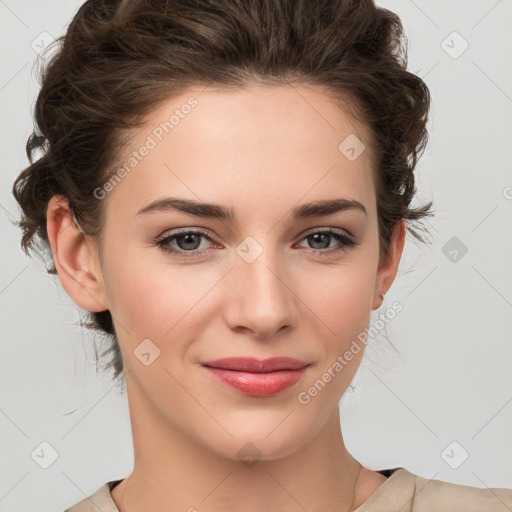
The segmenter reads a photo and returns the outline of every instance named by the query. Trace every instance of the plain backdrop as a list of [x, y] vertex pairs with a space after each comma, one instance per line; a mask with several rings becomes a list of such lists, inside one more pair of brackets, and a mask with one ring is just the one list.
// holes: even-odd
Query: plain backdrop
[[[340, 405], [343, 432], [348, 449], [364, 465], [373, 469], [404, 467], [420, 476], [480, 487], [512, 487], [512, 139], [512, 1], [392, 0], [376, 2], [401, 16], [409, 42], [409, 70], [424, 78], [433, 96], [429, 146], [417, 168], [418, 203], [433, 199], [436, 216], [425, 223], [431, 234], [429, 245], [420, 244], [409, 234], [397, 277], [381, 308], [372, 315], [372, 323], [396, 301], [404, 307], [370, 342], [360, 369]], [[76, 323], [85, 314], [67, 296], [56, 277], [47, 274], [41, 258], [27, 258], [20, 248], [20, 232], [13, 223], [18, 217], [18, 207], [11, 193], [13, 180], [28, 163], [24, 146], [32, 128], [32, 110], [38, 88], [33, 67], [40, 42], [62, 35], [82, 1], [76, 0], [0, 0], [0, 107], [1, 111], [0, 282], [1, 341], [0, 378], [0, 512], [52, 512], [63, 510], [94, 492], [102, 483], [127, 476], [132, 469], [133, 455], [126, 395], [113, 385], [110, 374], [98, 373], [93, 350], [94, 336]]]

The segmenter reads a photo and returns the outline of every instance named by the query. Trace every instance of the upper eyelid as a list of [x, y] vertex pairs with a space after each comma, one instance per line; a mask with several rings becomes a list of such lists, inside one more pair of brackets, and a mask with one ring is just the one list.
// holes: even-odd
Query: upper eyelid
[[[174, 239], [181, 235], [185, 235], [191, 233], [203, 236], [213, 243], [216, 243], [210, 231], [205, 228], [192, 228], [179, 228], [175, 231], [167, 234], [163, 234], [157, 238], [161, 241], [170, 238]], [[355, 236], [350, 232], [343, 228], [337, 228], [332, 226], [330, 227], [315, 227], [311, 228], [302, 234], [300, 235], [299, 242], [308, 236], [320, 232], [325, 232], [332, 230], [353, 240], [355, 240]]]
[[326, 232], [330, 230], [337, 232], [335, 233], [346, 234], [349, 238], [354, 238], [354, 236], [351, 232], [346, 229], [342, 228], [330, 227], [315, 227], [317, 228], [312, 228], [304, 233], [303, 235], [302, 233], [302, 239], [310, 234], [318, 232]]
[[172, 238], [173, 240], [182, 235], [191, 234], [197, 234], [206, 238], [212, 242], [215, 243], [213, 235], [209, 231], [197, 228], [185, 228], [183, 229], [178, 229], [177, 231], [169, 232], [165, 232], [161, 235], [156, 238], [157, 241], [162, 241], [167, 239]]

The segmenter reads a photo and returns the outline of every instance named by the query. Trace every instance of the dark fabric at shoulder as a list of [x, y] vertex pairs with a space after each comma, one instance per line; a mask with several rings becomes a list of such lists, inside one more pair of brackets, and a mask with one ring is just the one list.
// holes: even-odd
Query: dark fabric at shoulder
[[380, 470], [377, 472], [381, 474], [384, 476], [388, 477], [392, 475], [398, 468], [392, 468], [394, 469], [388, 469]]
[[119, 479], [121, 480], [117, 480], [111, 481], [107, 483], [110, 491], [111, 491], [124, 479]]

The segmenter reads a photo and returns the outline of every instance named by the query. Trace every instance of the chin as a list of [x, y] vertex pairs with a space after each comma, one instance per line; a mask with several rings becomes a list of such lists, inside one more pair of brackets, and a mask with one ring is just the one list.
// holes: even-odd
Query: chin
[[222, 457], [234, 460], [246, 461], [249, 468], [252, 461], [271, 461], [285, 458], [294, 454], [310, 441], [320, 429], [322, 425], [309, 425], [309, 429], [304, 423], [298, 424], [297, 418], [290, 422], [293, 412], [288, 419], [284, 419], [290, 412], [284, 412], [276, 416], [270, 421], [246, 421], [242, 424], [227, 426], [226, 429], [233, 437], [224, 434], [221, 439], [215, 439], [215, 446], [211, 446], [212, 438], [208, 439], [210, 449]]

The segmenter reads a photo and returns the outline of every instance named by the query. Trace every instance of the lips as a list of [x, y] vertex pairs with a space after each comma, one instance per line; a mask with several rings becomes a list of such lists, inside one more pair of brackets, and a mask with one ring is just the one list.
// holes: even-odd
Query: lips
[[276, 357], [263, 360], [251, 358], [228, 358], [205, 362], [201, 364], [213, 379], [229, 388], [234, 389], [244, 394], [259, 397], [271, 397], [292, 386], [300, 380], [309, 364], [290, 357]]
[[286, 370], [297, 370], [303, 368], [308, 365], [308, 363], [289, 357], [276, 357], [263, 360], [259, 360], [255, 358], [240, 358], [227, 358], [203, 362], [202, 364], [209, 367], [228, 370], [256, 373], [265, 373]]

